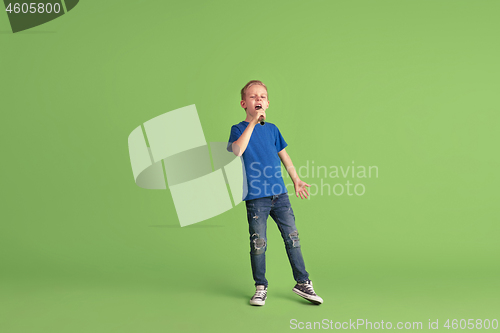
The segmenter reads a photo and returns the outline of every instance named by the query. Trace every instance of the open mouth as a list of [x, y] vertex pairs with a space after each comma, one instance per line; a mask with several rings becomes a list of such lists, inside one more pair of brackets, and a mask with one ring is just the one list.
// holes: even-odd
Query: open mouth
[[258, 110], [262, 108], [263, 107], [259, 104], [260, 105], [256, 105], [255, 109]]

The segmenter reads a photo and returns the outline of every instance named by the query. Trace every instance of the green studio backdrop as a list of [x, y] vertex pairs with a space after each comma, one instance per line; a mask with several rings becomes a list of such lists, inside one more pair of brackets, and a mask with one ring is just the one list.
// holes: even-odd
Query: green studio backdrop
[[[436, 321], [443, 332], [447, 320], [473, 319], [473, 330], [482, 330], [500, 320], [498, 192], [500, 159], [498, 154], [499, 126], [498, 98], [500, 62], [498, 1], [332, 1], [182, 1], [81, 1], [70, 12], [44, 24], [13, 34], [6, 12], [0, 13], [0, 106], [2, 114], [2, 211], [0, 241], [0, 330], [7, 333], [46, 332], [280, 332], [327, 319], [328, 326], [360, 319], [376, 325], [421, 322], [423, 331]], [[291, 196], [307, 270], [325, 304], [313, 307], [292, 293], [294, 283], [281, 238], [273, 220], [268, 221], [267, 277], [270, 282], [267, 304], [259, 309], [247, 304], [254, 290], [250, 267], [248, 231], [244, 203], [208, 220], [181, 228], [169, 190], [146, 190], [135, 185], [127, 144], [128, 135], [141, 124], [168, 111], [195, 104], [206, 142], [225, 142], [232, 126], [246, 117], [240, 105], [239, 90], [251, 79], [263, 80], [269, 88], [268, 121], [278, 125], [288, 145], [288, 153], [315, 195], [306, 201]], [[194, 211], [201, 203], [192, 202]]]

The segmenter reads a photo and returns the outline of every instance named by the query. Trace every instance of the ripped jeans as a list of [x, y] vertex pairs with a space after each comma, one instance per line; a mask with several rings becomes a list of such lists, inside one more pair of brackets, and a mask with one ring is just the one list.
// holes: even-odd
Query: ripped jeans
[[285, 248], [291, 265], [294, 279], [298, 282], [304, 282], [308, 280], [309, 275], [306, 270], [300, 246], [300, 242], [295, 224], [295, 217], [289, 200], [288, 193], [280, 194], [246, 201], [247, 213], [249, 227], [251, 252], [250, 252], [253, 277], [255, 281], [255, 285], [265, 285], [267, 288], [268, 282], [265, 277], [266, 268], [265, 253], [267, 249], [267, 239], [266, 235], [267, 221], [269, 214], [276, 223], [279, 229], [285, 244]]

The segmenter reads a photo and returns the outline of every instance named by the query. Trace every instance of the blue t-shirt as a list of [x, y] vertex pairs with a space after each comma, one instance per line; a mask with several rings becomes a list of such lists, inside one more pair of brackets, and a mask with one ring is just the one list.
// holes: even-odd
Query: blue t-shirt
[[[278, 153], [288, 145], [285, 141], [276, 125], [266, 122], [263, 126], [259, 124], [255, 126], [251, 136], [247, 147], [242, 156], [248, 191], [244, 201], [275, 195], [287, 192], [281, 173], [281, 162]], [[249, 124], [247, 121], [243, 121], [238, 124], [232, 126], [227, 150], [232, 152], [232, 143], [238, 139]]]

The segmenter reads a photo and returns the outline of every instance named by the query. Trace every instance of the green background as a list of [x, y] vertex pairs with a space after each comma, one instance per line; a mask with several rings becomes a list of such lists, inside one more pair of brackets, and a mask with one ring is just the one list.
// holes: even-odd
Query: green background
[[[28, 332], [289, 332], [291, 319], [302, 321], [365, 319], [374, 322], [421, 321], [427, 331], [428, 320], [439, 320], [440, 329], [447, 319], [500, 319], [498, 192], [500, 159], [498, 153], [500, 116], [498, 110], [500, 82], [499, 1], [476, 1], [216, 1], [82, 1], [68, 14], [35, 28], [12, 35], [6, 13], [0, 14], [0, 104], [2, 112], [2, 208], [0, 266], [0, 331], [7, 333]], [[239, 105], [239, 90], [250, 79], [260, 79], [268, 85], [270, 102], [267, 119], [278, 125], [290, 147], [286, 148], [297, 168], [309, 162], [324, 166], [376, 165], [380, 177], [362, 180], [367, 192], [362, 196], [317, 195], [306, 201], [291, 196], [307, 270], [325, 304], [313, 307], [291, 292], [294, 282], [279, 233], [270, 218], [268, 234], [268, 299], [264, 307], [252, 307], [247, 303], [254, 291], [250, 267], [247, 224], [244, 204], [196, 225], [180, 228], [169, 190], [144, 190], [134, 184], [126, 139], [133, 129], [155, 116], [191, 104], [196, 104], [207, 141], [225, 141], [229, 136], [230, 126], [244, 119], [244, 110]], [[318, 178], [303, 178], [308, 183], [320, 182]], [[329, 179], [330, 184], [347, 181]]]

